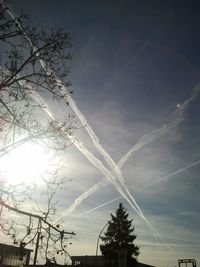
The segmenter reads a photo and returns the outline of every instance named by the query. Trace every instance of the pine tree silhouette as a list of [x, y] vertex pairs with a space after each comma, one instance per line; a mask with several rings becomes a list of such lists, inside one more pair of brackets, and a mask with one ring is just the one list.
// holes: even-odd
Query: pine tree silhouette
[[[122, 203], [120, 203], [115, 216], [111, 214], [111, 219], [108, 223], [107, 230], [104, 235], [101, 239], [103, 243], [100, 247], [102, 253], [104, 257], [106, 267], [107, 266], [113, 267], [120, 266], [135, 266], [137, 262], [137, 258], [139, 254], [139, 247], [133, 243], [137, 236], [133, 233], [135, 229], [132, 225], [132, 220], [128, 220], [129, 215], [124, 207]], [[119, 264], [119, 260], [121, 263], [126, 262], [126, 264]]]

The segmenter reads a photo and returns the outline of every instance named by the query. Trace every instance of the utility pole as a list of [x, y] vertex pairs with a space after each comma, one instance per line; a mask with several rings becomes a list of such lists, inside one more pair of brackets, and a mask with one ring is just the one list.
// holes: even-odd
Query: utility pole
[[41, 233], [41, 225], [42, 223], [47, 225], [52, 229], [57, 232], [62, 236], [64, 236], [64, 234], [71, 235], [75, 235], [75, 233], [73, 232], [67, 232], [59, 229], [47, 221], [46, 218], [43, 217], [36, 214], [34, 214], [18, 209], [7, 204], [0, 198], [0, 204], [1, 208], [4, 207], [8, 209], [13, 211], [14, 212], [21, 214], [25, 216], [28, 216], [29, 218], [34, 217], [32, 218], [38, 219], [38, 224], [37, 235], [35, 251], [34, 257], [34, 261], [33, 265], [35, 266], [37, 262], [37, 258], [38, 252], [39, 244]]
[[41, 233], [39, 228], [38, 234], [37, 232], [37, 237], [35, 250], [34, 259], [33, 266], [36, 266], [37, 261], [37, 257], [39, 245], [40, 235]]

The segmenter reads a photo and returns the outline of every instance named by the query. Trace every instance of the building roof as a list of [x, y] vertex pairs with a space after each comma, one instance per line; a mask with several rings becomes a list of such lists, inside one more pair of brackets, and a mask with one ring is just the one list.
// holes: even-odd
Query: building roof
[[[87, 258], [89, 261], [90, 259], [94, 260], [96, 259], [98, 261], [104, 258], [103, 257], [102, 255], [95, 256], [97, 255], [82, 255], [80, 256], [71, 256], [72, 261], [75, 260], [83, 260]], [[138, 262], [136, 266], [137, 267], [156, 267], [154, 266]]]
[[[14, 250], [18, 250], [19, 248], [19, 246], [10, 245], [2, 243], [0, 243], [0, 248], [9, 248]], [[24, 248], [24, 250], [28, 252], [28, 251], [32, 252], [33, 250], [32, 249]]]

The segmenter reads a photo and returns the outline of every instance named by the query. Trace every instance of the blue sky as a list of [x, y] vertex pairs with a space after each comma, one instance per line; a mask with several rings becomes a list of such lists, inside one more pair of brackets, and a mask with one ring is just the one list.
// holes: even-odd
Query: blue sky
[[[200, 128], [200, 96], [196, 96], [182, 109], [182, 104], [194, 94], [193, 88], [199, 83], [200, 63], [200, 33], [200, 5], [198, 1], [109, 1], [85, 0], [36, 1], [12, 0], [11, 7], [17, 13], [22, 9], [29, 14], [33, 23], [43, 26], [60, 25], [72, 34], [72, 66], [71, 77], [74, 94], [73, 99], [98, 137], [103, 147], [117, 163], [142, 136], [166, 125], [183, 111], [182, 121], [169, 129], [130, 156], [121, 169], [126, 185], [146, 217], [162, 236], [167, 244], [157, 243], [146, 223], [136, 213], [126, 199], [109, 202], [121, 195], [111, 183], [86, 198], [74, 211], [68, 214], [67, 210], [78, 197], [104, 177], [74, 145], [61, 155], [65, 168], [64, 175], [73, 180], [66, 185], [66, 191], [60, 195], [61, 211], [67, 229], [78, 233], [69, 251], [71, 255], [90, 255], [95, 254], [97, 236], [119, 204], [122, 200], [133, 219], [137, 236], [136, 243], [140, 246], [141, 254], [138, 260], [157, 266], [175, 266], [179, 258], [196, 258], [199, 263], [200, 231], [200, 201], [199, 190], [200, 184], [199, 175], [200, 165], [197, 163], [189, 168], [160, 182], [155, 183], [162, 178], [200, 160], [199, 138]], [[75, 134], [93, 154], [103, 162], [103, 157], [96, 150], [84, 128], [80, 128]], [[57, 113], [62, 114], [66, 112], [61, 106]], [[106, 202], [110, 203], [88, 212]], [[171, 247], [173, 254], [166, 248], [166, 244]]]

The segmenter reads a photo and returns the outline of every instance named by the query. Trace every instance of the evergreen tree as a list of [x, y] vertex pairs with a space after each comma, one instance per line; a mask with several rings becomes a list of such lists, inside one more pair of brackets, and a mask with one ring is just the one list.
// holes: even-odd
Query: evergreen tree
[[105, 265], [108, 266], [117, 267], [118, 265], [119, 253], [124, 253], [124, 257], [126, 257], [125, 261], [127, 262], [127, 266], [135, 266], [137, 262], [137, 258], [139, 254], [139, 247], [133, 243], [137, 236], [133, 233], [135, 229], [132, 225], [132, 220], [128, 220], [129, 215], [124, 207], [122, 203], [120, 203], [115, 216], [111, 214], [111, 219], [108, 223], [107, 231], [105, 232], [105, 236], [101, 238], [103, 243], [100, 248], [105, 260]]

